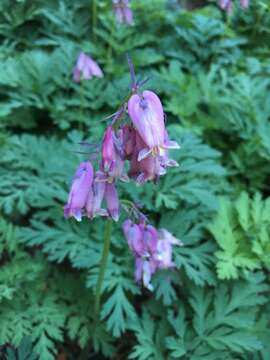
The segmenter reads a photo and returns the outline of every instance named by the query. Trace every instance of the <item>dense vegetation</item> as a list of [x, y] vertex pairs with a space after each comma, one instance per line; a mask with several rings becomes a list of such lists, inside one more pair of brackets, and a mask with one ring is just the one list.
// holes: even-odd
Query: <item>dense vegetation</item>
[[[0, 350], [4, 359], [118, 359], [159, 360], [166, 359], [219, 360], [223, 359], [268, 360], [270, 356], [269, 297], [270, 241], [270, 90], [270, 7], [267, 0], [252, 0], [249, 9], [240, 9], [237, 1], [231, 18], [212, 1], [192, 10], [184, 8], [179, 2], [161, 0], [133, 1], [134, 26], [116, 23], [110, 1], [70, 0], [2, 0], [0, 4], [0, 119], [0, 205]], [[121, 230], [124, 212], [118, 223], [114, 224], [111, 250], [103, 287], [100, 321], [97, 325], [93, 320], [93, 302], [103, 242], [104, 220], [64, 220], [63, 213], [71, 178], [79, 161], [85, 158], [78, 143], [83, 140], [95, 142], [100, 139], [106, 125], [101, 119], [113, 113], [127, 94], [130, 80], [125, 56], [128, 51], [141, 78], [151, 77], [146, 87], [159, 95], [165, 108], [169, 132], [181, 145], [181, 150], [172, 152], [181, 167], [170, 170], [156, 185], [149, 184], [139, 187], [121, 184], [121, 197], [144, 204], [144, 209], [153, 224], [165, 227], [185, 243], [183, 247], [175, 247], [174, 254], [177, 267], [176, 271], [161, 271], [153, 278], [154, 292], [144, 289], [135, 284], [133, 259]], [[73, 67], [81, 50], [92, 55], [104, 71], [104, 77], [75, 83], [72, 78]]]

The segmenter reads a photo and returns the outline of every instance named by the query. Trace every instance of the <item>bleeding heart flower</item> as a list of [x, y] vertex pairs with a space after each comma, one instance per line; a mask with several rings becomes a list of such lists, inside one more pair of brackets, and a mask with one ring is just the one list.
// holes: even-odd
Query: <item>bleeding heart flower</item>
[[66, 218], [72, 217], [73, 216], [77, 221], [81, 221], [82, 215], [82, 211], [86, 204], [89, 191], [91, 188], [93, 181], [94, 174], [92, 164], [88, 161], [87, 161], [80, 164], [75, 174], [72, 184], [67, 203], [64, 208], [64, 214]]
[[100, 78], [103, 77], [103, 73], [98, 64], [89, 56], [83, 52], [80, 52], [78, 59], [73, 71], [73, 80], [76, 82], [80, 82], [81, 78], [87, 80], [93, 78], [91, 77], [96, 77]]
[[164, 145], [165, 135], [164, 114], [161, 102], [157, 95], [154, 92], [145, 90], [141, 95], [136, 94], [132, 95], [128, 102], [128, 112], [131, 119], [135, 128], [144, 142], [147, 146], [152, 152], [157, 153], [159, 148]]

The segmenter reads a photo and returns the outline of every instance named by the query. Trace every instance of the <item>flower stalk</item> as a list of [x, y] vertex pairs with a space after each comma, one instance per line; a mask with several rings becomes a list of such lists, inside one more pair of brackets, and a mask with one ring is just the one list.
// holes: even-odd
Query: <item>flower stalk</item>
[[104, 242], [101, 260], [100, 262], [100, 266], [96, 287], [95, 300], [94, 307], [94, 311], [95, 319], [97, 319], [99, 315], [101, 291], [104, 278], [106, 270], [109, 253], [111, 239], [112, 227], [112, 221], [109, 217], [105, 224], [104, 237]]

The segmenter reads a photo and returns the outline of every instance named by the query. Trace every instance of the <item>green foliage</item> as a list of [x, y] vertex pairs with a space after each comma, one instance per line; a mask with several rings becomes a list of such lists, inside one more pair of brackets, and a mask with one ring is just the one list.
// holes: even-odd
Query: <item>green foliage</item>
[[[259, 306], [267, 301], [267, 297], [263, 294], [270, 288], [264, 282], [265, 277], [261, 274], [256, 274], [250, 277], [249, 281], [236, 282], [231, 287], [222, 284], [218, 286], [212, 291], [199, 288], [190, 288], [189, 306], [185, 307], [181, 302], [175, 314], [171, 311], [169, 314], [169, 321], [175, 332], [175, 336], [168, 336], [166, 339], [166, 344], [171, 354], [172, 358], [185, 358], [188, 356], [197, 359], [229, 359], [232, 353], [241, 355], [262, 349], [263, 345], [256, 330], [256, 317]], [[193, 315], [191, 320], [192, 324], [188, 324], [190, 310]]]
[[[270, 156], [269, 42], [270, 8], [266, 0], [253, 0], [249, 9], [243, 11], [237, 5], [231, 18], [218, 9], [216, 1], [209, 1], [200, 8], [188, 10], [184, 7], [200, 6], [201, 1], [132, 1], [134, 26], [116, 24], [111, 1], [65, 0], [1, 0], [0, 7], [0, 324], [0, 357], [8, 360], [88, 359], [99, 358], [151, 360], [176, 359], [191, 360], [269, 360], [269, 272], [270, 202], [269, 198]], [[114, 224], [108, 265], [102, 286], [99, 322], [94, 315], [94, 302], [103, 244], [104, 219], [67, 221], [63, 217], [63, 208], [75, 168], [79, 162], [89, 157], [90, 147], [78, 145], [82, 141], [98, 144], [108, 122], [103, 119], [114, 113], [128, 94], [130, 82], [126, 60], [126, 52], [131, 55], [139, 80], [150, 78], [143, 88], [154, 90], [160, 97], [166, 113], [167, 127], [171, 138], [180, 143], [182, 149], [169, 153], [180, 165], [168, 170], [158, 183], [141, 186], [123, 182], [118, 186], [120, 198], [144, 205], [142, 210], [156, 227], [167, 229], [183, 242], [183, 246], [173, 246], [175, 269], [160, 271], [153, 277], [154, 292], [144, 289], [134, 282], [134, 260], [122, 235], [121, 224], [126, 215], [123, 210], [119, 224]], [[102, 68], [105, 78], [74, 83], [71, 75], [80, 50], [90, 54]]]
[[216, 252], [217, 262], [217, 271], [219, 279], [233, 279], [238, 278], [240, 270], [252, 270], [264, 268], [269, 270], [270, 266], [270, 222], [269, 218], [270, 208], [270, 198], [263, 201], [261, 195], [257, 192], [252, 200], [246, 192], [242, 192], [235, 202], [225, 198], [221, 198], [219, 211], [213, 223], [207, 226], [221, 249]]

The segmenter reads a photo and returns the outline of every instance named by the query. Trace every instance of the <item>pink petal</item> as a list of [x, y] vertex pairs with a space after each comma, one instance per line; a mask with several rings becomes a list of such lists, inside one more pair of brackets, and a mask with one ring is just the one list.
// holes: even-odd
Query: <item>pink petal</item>
[[147, 145], [150, 149], [161, 146], [164, 144], [165, 135], [164, 116], [162, 105], [157, 95], [150, 91], [144, 91], [141, 98], [138, 94], [132, 95], [128, 102], [128, 112], [131, 119], [135, 127], [143, 140]]

